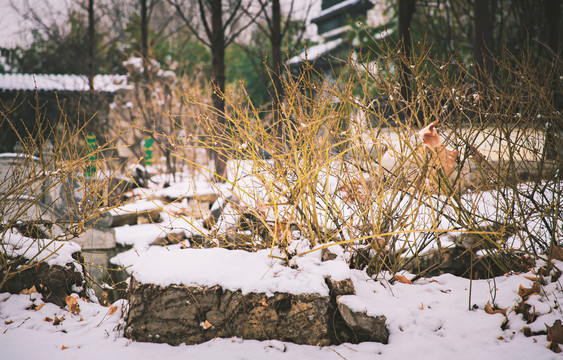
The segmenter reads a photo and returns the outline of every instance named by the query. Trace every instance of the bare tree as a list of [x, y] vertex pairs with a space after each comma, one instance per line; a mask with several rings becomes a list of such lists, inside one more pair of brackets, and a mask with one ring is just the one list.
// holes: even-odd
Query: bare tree
[[[415, 0], [399, 0], [399, 45], [404, 53], [404, 59], [407, 61], [411, 56], [412, 49], [411, 29], [410, 29], [412, 17], [415, 11]], [[408, 63], [402, 61], [401, 66], [400, 80], [401, 86], [401, 93], [403, 100], [407, 102], [410, 101], [411, 95], [411, 71]]]
[[[198, 40], [210, 49], [212, 58], [212, 81], [215, 88], [212, 97], [212, 103], [217, 115], [217, 122], [225, 126], [225, 103], [223, 97], [225, 89], [225, 50], [244, 30], [253, 23], [259, 13], [247, 18], [245, 24], [240, 24], [243, 13], [249, 13], [249, 5], [240, 0], [210, 0], [206, 1], [200, 0], [185, 1], [181, 0], [166, 0], [175, 8], [178, 15], [183, 21], [185, 25], [194, 35]], [[215, 172], [220, 177], [225, 175], [227, 158], [223, 153], [213, 150], [210, 154], [215, 161]], [[195, 16], [196, 12], [200, 16]]]
[[488, 0], [475, 0], [474, 5], [474, 26], [475, 30], [474, 43], [474, 57], [479, 75], [482, 81], [486, 80], [486, 76], [490, 75], [492, 63], [490, 59], [490, 55], [493, 50], [493, 14], [490, 7], [491, 5]]
[[[282, 51], [283, 41], [286, 37], [291, 26], [293, 12], [295, 0], [291, 0], [289, 9], [282, 24], [282, 13], [280, 0], [259, 0], [260, 7], [263, 11], [263, 17], [266, 23], [256, 22], [258, 29], [264, 33], [270, 39], [271, 53], [271, 64], [273, 92], [272, 97], [273, 107], [273, 128], [279, 139], [283, 138], [283, 126], [280, 120], [280, 107], [283, 96], [282, 76], [283, 64], [284, 64]], [[303, 25], [299, 32], [298, 38], [300, 39], [305, 32], [306, 25], [303, 21]], [[307, 16], [312, 6], [311, 1], [306, 9]]]
[[96, 43], [95, 28], [94, 5], [94, 0], [88, 0], [88, 57], [88, 69], [89, 89], [91, 92], [95, 92], [94, 83], [94, 77], [96, 73], [96, 68], [95, 70], [96, 62], [95, 58], [96, 56]]

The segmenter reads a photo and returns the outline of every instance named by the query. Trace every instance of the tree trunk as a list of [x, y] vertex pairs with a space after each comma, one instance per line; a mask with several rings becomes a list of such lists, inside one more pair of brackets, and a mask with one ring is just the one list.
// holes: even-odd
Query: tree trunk
[[[545, 16], [547, 23], [547, 43], [553, 53], [548, 53], [548, 58], [554, 57], [554, 61], [557, 61], [560, 54], [560, 34], [561, 2], [560, 0], [545, 0], [544, 4]], [[557, 145], [556, 133], [562, 130], [561, 127], [561, 123], [556, 124], [551, 120], [546, 128], [545, 150], [547, 159], [557, 159], [561, 144]], [[556, 108], [560, 108], [561, 103], [563, 102], [560, 93], [557, 92], [557, 87], [560, 86], [560, 80], [554, 77], [551, 82], [554, 103]]]
[[[210, 0], [211, 8], [211, 36], [212, 74], [212, 81], [215, 89], [212, 95], [212, 103], [217, 115], [217, 121], [219, 125], [220, 131], [226, 127], [226, 122], [224, 114], [225, 110], [225, 105], [223, 97], [225, 90], [225, 37], [222, 19], [223, 12], [222, 7], [222, 0]], [[227, 159], [224, 148], [218, 151], [214, 149], [210, 152], [212, 157], [215, 161], [215, 172], [220, 177], [226, 175], [226, 165]], [[220, 143], [218, 144], [221, 148], [225, 145]], [[227, 135], [226, 131], [223, 136]]]
[[140, 17], [141, 37], [140, 51], [143, 59], [146, 59], [148, 55], [148, 30], [147, 7], [147, 0], [139, 0], [141, 9]]
[[280, 121], [281, 101], [283, 94], [283, 89], [281, 79], [282, 53], [281, 13], [280, 0], [272, 0], [272, 27], [270, 37], [272, 52], [272, 60], [273, 82], [274, 89], [273, 100], [273, 109], [274, 113], [273, 122], [273, 129], [279, 140], [281, 142], [283, 138], [283, 125]]
[[411, 84], [410, 77], [411, 79], [410, 59], [412, 55], [411, 43], [412, 43], [410, 27], [411, 22], [415, 9], [415, 0], [399, 0], [399, 45], [403, 53], [404, 58], [401, 64], [400, 82], [401, 86], [401, 95], [404, 101], [407, 102], [411, 99]]
[[474, 5], [474, 25], [475, 29], [474, 44], [474, 58], [479, 79], [482, 83], [487, 81], [491, 75], [493, 68], [492, 70], [491, 52], [493, 48], [493, 27], [492, 22], [493, 18], [489, 8], [489, 0], [475, 0]]
[[559, 54], [560, 48], [560, 34], [561, 8], [561, 0], [545, 0], [545, 13], [547, 22], [548, 40], [548, 44], [551, 49], [555, 54]]
[[94, 6], [94, 0], [89, 0], [88, 5], [88, 72], [89, 88], [92, 93], [95, 89], [94, 88], [95, 64], [95, 49], [96, 45], [95, 41]]

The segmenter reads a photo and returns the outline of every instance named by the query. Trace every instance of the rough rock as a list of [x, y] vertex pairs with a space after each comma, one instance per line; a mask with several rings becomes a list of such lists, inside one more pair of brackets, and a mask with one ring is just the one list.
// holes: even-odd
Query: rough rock
[[[29, 289], [35, 286], [36, 290], [42, 294], [44, 301], [53, 303], [62, 307], [66, 306], [65, 297], [75, 292], [84, 297], [84, 290], [85, 281], [83, 273], [77, 270], [73, 263], [66, 264], [64, 267], [59, 265], [49, 266], [46, 262], [42, 262], [37, 265], [22, 272], [9, 279], [0, 290], [0, 292], [20, 293], [23, 289]], [[79, 258], [79, 253], [72, 255]], [[84, 260], [78, 260], [80, 263]]]
[[239, 291], [225, 290], [218, 286], [210, 287], [173, 285], [165, 288], [152, 284], [143, 284], [131, 278], [130, 306], [125, 333], [126, 337], [138, 341], [165, 343], [177, 345], [182, 343], [191, 344], [201, 343], [217, 337], [239, 337], [245, 339], [267, 340], [274, 339], [302, 344], [319, 345], [329, 345], [328, 317], [329, 297], [306, 294], [299, 295], [279, 294], [272, 296], [255, 293], [243, 294]]
[[321, 260], [324, 261], [328, 261], [333, 260], [337, 258], [337, 255], [329, 250], [328, 248], [323, 248], [321, 251]]
[[173, 285], [166, 287], [141, 283], [132, 278], [130, 286], [129, 309], [125, 331], [125, 336], [136, 341], [166, 343], [174, 345], [202, 343], [218, 337], [237, 337], [245, 339], [268, 340], [277, 340], [319, 346], [349, 342], [375, 341], [387, 344], [389, 333], [385, 324], [385, 316], [370, 317], [364, 313], [354, 312], [337, 300], [342, 296], [355, 294], [353, 283], [350, 279], [336, 281], [327, 277], [326, 282], [330, 289], [330, 296], [322, 296], [315, 294], [299, 294], [277, 293], [272, 296], [262, 293], [247, 293], [223, 289], [219, 286], [208, 287], [198, 286]]
[[186, 239], [187, 238], [184, 231], [181, 231], [177, 232], [172, 232], [165, 235], [161, 237], [159, 237], [150, 244], [150, 245], [163, 246], [180, 243]]
[[337, 300], [337, 308], [339, 313], [343, 320], [351, 331], [347, 335], [352, 338], [347, 340], [348, 342], [359, 343], [359, 342], [370, 341], [380, 342], [385, 344], [388, 342], [389, 332], [385, 325], [386, 321], [385, 316], [369, 316], [364, 312], [354, 312], [347, 306]]
[[160, 208], [156, 208], [151, 210], [139, 212], [130, 212], [118, 214], [114, 214], [112, 217], [111, 227], [118, 227], [126, 225], [133, 225], [151, 223], [158, 223], [161, 218], [160, 214], [162, 210]]
[[342, 295], [355, 295], [355, 290], [352, 282], [350, 279], [346, 279], [338, 281], [333, 280], [330, 276], [326, 278], [326, 282], [329, 287], [331, 296], [335, 297]]

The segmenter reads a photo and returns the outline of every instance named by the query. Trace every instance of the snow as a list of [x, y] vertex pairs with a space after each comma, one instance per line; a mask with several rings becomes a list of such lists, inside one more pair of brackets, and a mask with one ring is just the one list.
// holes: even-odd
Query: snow
[[[487, 301], [491, 301], [491, 286], [497, 287], [495, 301], [501, 308], [516, 305], [518, 285], [531, 286], [531, 281], [523, 277], [533, 273], [499, 277], [493, 280], [474, 280], [472, 286], [472, 302], [478, 308], [468, 311], [469, 280], [447, 275], [419, 280], [413, 284], [390, 284], [383, 280], [376, 281], [355, 270], [348, 270], [347, 274], [353, 281], [356, 288], [356, 295], [341, 296], [339, 300], [357, 310], [364, 310], [369, 314], [386, 316], [390, 333], [389, 344], [367, 343], [322, 347], [292, 344], [274, 340], [270, 341], [243, 340], [238, 338], [217, 339], [198, 345], [170, 345], [132, 342], [123, 337], [124, 312], [127, 306], [125, 299], [114, 303], [117, 311], [110, 315], [110, 308], [79, 299], [80, 314], [75, 315], [48, 302], [38, 310], [29, 309], [32, 304], [39, 306], [44, 303], [39, 294], [24, 295], [0, 294], [0, 345], [3, 354], [12, 359], [44, 358], [49, 359], [98, 359], [102, 357], [122, 359], [265, 359], [372, 359], [379, 355], [386, 359], [406, 359], [414, 356], [418, 359], [529, 359], [540, 360], [557, 359], [558, 355], [545, 348], [548, 344], [545, 335], [525, 337], [520, 330], [523, 326], [532, 326], [532, 331], [543, 330], [561, 316], [561, 309], [554, 309], [554, 304], [563, 302], [563, 292], [559, 281], [543, 286], [542, 294], [531, 297], [529, 303], [534, 305], [539, 318], [529, 325], [514, 310], [508, 312], [508, 329], [501, 329], [505, 317], [501, 314], [489, 315], [483, 309]], [[65, 319], [56, 327], [45, 317]], [[215, 263], [224, 259], [220, 253], [213, 253]], [[177, 254], [200, 251], [196, 250], [171, 250]], [[154, 256], [163, 256], [165, 248]], [[563, 262], [555, 262], [560, 269]]]
[[[233, 165], [229, 177], [230, 185], [218, 189], [205, 182], [182, 181], [164, 189], [155, 188], [142, 194], [144, 198], [118, 208], [117, 213], [163, 208], [162, 221], [157, 224], [126, 225], [115, 229], [117, 243], [132, 248], [115, 256], [112, 263], [128, 267], [127, 271], [139, 281], [167, 286], [173, 284], [212, 286], [216, 285], [234, 291], [265, 293], [270, 295], [276, 292], [328, 295], [325, 279], [328, 275], [336, 281], [350, 279], [354, 285], [356, 294], [341, 296], [337, 300], [353, 310], [374, 316], [385, 315], [390, 335], [388, 344], [366, 343], [322, 347], [292, 344], [274, 340], [268, 341], [243, 340], [238, 338], [218, 339], [199, 345], [170, 345], [132, 342], [124, 337], [123, 330], [127, 301], [121, 300], [113, 304], [118, 310], [110, 315], [110, 308], [82, 299], [78, 300], [81, 311], [77, 316], [48, 302], [35, 311], [30, 305], [40, 306], [44, 303], [40, 294], [20, 295], [0, 293], [0, 346], [3, 356], [12, 359], [44, 358], [49, 359], [98, 359], [102, 357], [122, 359], [305, 359], [399, 359], [411, 358], [424, 359], [557, 359], [558, 355], [547, 349], [546, 335], [524, 336], [521, 329], [526, 326], [535, 332], [542, 331], [562, 317], [563, 289], [560, 280], [543, 284], [540, 294], [531, 296], [528, 300], [538, 319], [529, 325], [513, 308], [520, 301], [518, 286], [531, 287], [534, 272], [507, 275], [487, 280], [470, 280], [447, 274], [428, 279], [422, 278], [411, 284], [391, 283], [392, 275], [384, 272], [370, 277], [365, 271], [348, 269], [348, 255], [340, 245], [330, 244], [329, 250], [337, 255], [334, 260], [322, 261], [320, 248], [312, 248], [307, 239], [295, 238], [287, 249], [293, 256], [286, 265], [284, 255], [275, 248], [249, 252], [217, 248], [205, 249], [184, 248], [178, 244], [165, 247], [149, 246], [151, 242], [167, 233], [180, 230], [188, 234], [217, 235], [238, 219], [235, 209], [220, 221], [226, 222], [213, 232], [203, 228], [201, 220], [167, 211], [174, 207], [153, 199], [158, 196], [185, 197], [219, 192], [250, 206], [257, 206], [257, 200], [264, 197], [264, 189], [249, 173], [252, 167], [249, 162]], [[47, 242], [29, 239], [14, 231], [5, 233], [4, 248], [10, 255], [43, 258], [55, 249], [57, 253], [47, 259], [48, 263], [63, 265], [73, 261], [71, 255], [80, 248], [72, 242]], [[475, 213], [502, 222], [503, 214], [497, 211], [498, 197], [495, 192], [465, 194], [462, 200], [469, 206], [475, 206]], [[422, 207], [411, 225], [417, 229], [439, 225], [445, 230], [453, 227], [447, 220], [435, 225]], [[329, 164], [320, 179], [327, 182], [327, 192], [334, 192], [338, 185], [331, 176]], [[538, 236], [546, 236], [541, 219], [527, 219], [531, 230]], [[489, 315], [483, 310], [488, 301], [507, 311], [506, 319], [502, 314]], [[455, 240], [453, 233], [442, 236], [442, 245], [447, 246]], [[553, 203], [552, 194], [538, 194], [546, 203]], [[59, 326], [44, 319], [65, 318]], [[522, 184], [519, 191], [526, 193], [527, 184]], [[563, 262], [555, 261], [555, 267], [563, 268]], [[539, 260], [535, 272], [543, 264]], [[412, 274], [404, 273], [407, 278], [412, 278]], [[430, 196], [427, 201], [438, 201]]]
[[[332, 13], [334, 13], [344, 8], [351, 7], [358, 4], [362, 2], [361, 0], [345, 0], [328, 8], [323, 10], [317, 15], [313, 21], [317, 21], [322, 18], [323, 18]], [[373, 2], [369, 0], [369, 2], [373, 7]]]
[[159, 247], [151, 247], [130, 269], [134, 277], [140, 282], [157, 284], [164, 287], [174, 284], [181, 284], [191, 286], [211, 286], [219, 285], [223, 288], [235, 291], [240, 290], [244, 293], [264, 293], [270, 296], [277, 292], [287, 292], [295, 294], [318, 294], [322, 296], [328, 296], [328, 288], [325, 283], [325, 277], [330, 276], [336, 280], [342, 280], [347, 272], [348, 267], [344, 261], [321, 262], [320, 251], [313, 252], [297, 259], [298, 268], [288, 267], [280, 258], [270, 256], [273, 251], [266, 249], [253, 253], [240, 250], [228, 250], [220, 248], [204, 249], [182, 249], [171, 246], [167, 248]]
[[[36, 89], [40, 91], [89, 91], [89, 86], [88, 77], [80, 75], [54, 74], [0, 74], [0, 90], [33, 91]], [[94, 78], [94, 84], [95, 90], [105, 92], [113, 92], [127, 87], [127, 80], [126, 76], [118, 75], [96, 75]]]
[[312, 46], [308, 48], [302, 52], [297, 56], [292, 57], [288, 62], [290, 64], [296, 64], [306, 61], [311, 62], [322, 56], [329, 51], [333, 50], [339, 46], [344, 43], [344, 39], [341, 38], [333, 40], [327, 42]]
[[121, 206], [111, 209], [110, 212], [113, 215], [119, 215], [137, 212], [143, 212], [157, 209], [161, 209], [164, 205], [161, 200], [140, 200], [142, 201], [137, 201], [125, 204]]
[[3, 235], [1, 251], [5, 253], [8, 257], [15, 258], [21, 256], [32, 261], [37, 262], [46, 261], [48, 265], [52, 266], [57, 265], [65, 267], [67, 264], [72, 263], [76, 266], [80, 266], [72, 259], [72, 254], [81, 251], [81, 246], [71, 241], [59, 241], [48, 239], [33, 239], [23, 236], [16, 230], [7, 230]]

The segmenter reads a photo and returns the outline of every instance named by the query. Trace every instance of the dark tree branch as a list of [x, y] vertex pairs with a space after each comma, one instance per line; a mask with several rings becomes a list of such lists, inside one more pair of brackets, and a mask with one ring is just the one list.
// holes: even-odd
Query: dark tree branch
[[204, 3], [203, 5], [202, 0], [198, 0], [198, 5], [201, 18], [206, 34], [207, 35], [210, 42], [210, 43], [213, 42], [212, 37], [213, 37], [213, 33], [209, 26], [204, 8]]
[[167, 1], [175, 8], [177, 13], [183, 21], [186, 26], [196, 38], [206, 46], [211, 48], [211, 43], [199, 35], [199, 31], [193, 26], [191, 20], [187, 18], [181, 7], [182, 6], [175, 1], [169, 0]]

